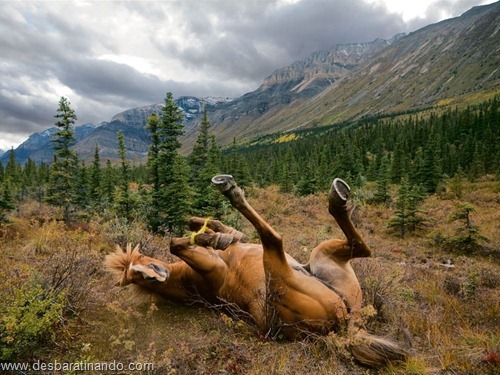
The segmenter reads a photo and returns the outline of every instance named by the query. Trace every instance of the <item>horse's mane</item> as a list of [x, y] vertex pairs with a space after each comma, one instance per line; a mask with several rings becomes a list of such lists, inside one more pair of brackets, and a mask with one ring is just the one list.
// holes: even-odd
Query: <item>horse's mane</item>
[[118, 285], [123, 286], [128, 284], [130, 280], [127, 280], [127, 271], [130, 265], [134, 259], [140, 255], [139, 249], [139, 245], [135, 246], [132, 250], [132, 245], [128, 243], [125, 251], [117, 244], [115, 252], [107, 255], [105, 259], [105, 265], [108, 271], [112, 273], [116, 277], [116, 281]]

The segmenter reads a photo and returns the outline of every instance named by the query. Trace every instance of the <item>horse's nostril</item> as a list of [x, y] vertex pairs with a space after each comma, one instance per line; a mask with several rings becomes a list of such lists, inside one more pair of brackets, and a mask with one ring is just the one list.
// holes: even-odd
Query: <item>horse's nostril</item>
[[165, 276], [167, 273], [166, 269], [162, 265], [154, 264], [155, 263], [151, 263], [146, 267], [150, 268], [158, 274], [162, 276]]

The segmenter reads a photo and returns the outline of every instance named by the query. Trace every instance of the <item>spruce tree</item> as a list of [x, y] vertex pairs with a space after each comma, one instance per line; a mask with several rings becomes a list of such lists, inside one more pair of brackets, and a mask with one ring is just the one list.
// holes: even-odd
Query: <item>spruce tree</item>
[[19, 165], [16, 161], [15, 152], [13, 148], [9, 151], [9, 158], [5, 168], [5, 174], [9, 179], [10, 177], [10, 183], [18, 187], [21, 181], [21, 169]]
[[164, 196], [169, 198], [165, 200], [165, 213], [167, 214], [165, 222], [169, 232], [174, 235], [182, 235], [187, 219], [187, 217], [191, 209], [191, 203], [193, 195], [193, 191], [189, 184], [189, 178], [190, 172], [189, 167], [184, 157], [178, 153], [175, 156], [170, 183], [162, 189]]
[[196, 142], [188, 159], [191, 170], [190, 182], [194, 190], [194, 196], [193, 209], [197, 215], [215, 217], [221, 203], [220, 196], [213, 186], [211, 179], [218, 171], [216, 165], [217, 161], [218, 149], [215, 138], [210, 132], [210, 124], [207, 117], [207, 112], [205, 108], [203, 115]]
[[[185, 166], [179, 160], [178, 150], [181, 145], [179, 138], [183, 133], [183, 113], [175, 101], [171, 92], [166, 95], [159, 122], [152, 120], [148, 122], [149, 128], [154, 127], [151, 133], [153, 149], [150, 149], [149, 158], [150, 171], [157, 171], [157, 175], [152, 176], [153, 180], [157, 178], [158, 191], [153, 190], [152, 203], [153, 207], [149, 216], [149, 225], [154, 232], [163, 231], [173, 232], [179, 230], [180, 222], [186, 219], [184, 215], [178, 216], [179, 212], [188, 212], [191, 201], [185, 199], [186, 192], [183, 178], [185, 170], [176, 170]], [[189, 173], [185, 176], [189, 179]], [[181, 205], [181, 208], [174, 205]]]
[[55, 151], [54, 162], [51, 168], [51, 177], [50, 181], [48, 201], [52, 204], [63, 208], [65, 222], [69, 222], [71, 209], [75, 196], [74, 194], [73, 183], [78, 162], [76, 152], [70, 148], [75, 142], [74, 130], [73, 127], [77, 118], [74, 111], [70, 108], [70, 103], [66, 98], [61, 97], [55, 117], [57, 121], [55, 124], [58, 129], [52, 136], [53, 147]]
[[452, 250], [458, 250], [464, 253], [471, 253], [475, 250], [480, 248], [480, 242], [489, 242], [489, 239], [481, 234], [480, 228], [472, 222], [471, 214], [476, 210], [475, 206], [467, 202], [457, 202], [455, 205], [455, 209], [451, 214], [448, 219], [451, 222], [458, 222], [462, 224], [456, 229], [456, 235], [449, 238], [448, 243]]
[[111, 205], [114, 201], [116, 182], [116, 169], [112, 166], [111, 162], [108, 158], [104, 169], [104, 173], [102, 187], [102, 192], [105, 205]]
[[312, 162], [308, 162], [306, 167], [303, 171], [299, 180], [296, 187], [296, 193], [301, 196], [304, 196], [316, 193], [318, 189], [318, 185], [316, 172], [314, 166]]
[[118, 152], [120, 159], [120, 169], [117, 193], [116, 192], [115, 202], [117, 213], [128, 221], [132, 219], [133, 204], [130, 189], [130, 167], [128, 159], [127, 161], [125, 142], [123, 132], [119, 131], [117, 134], [118, 144]]
[[84, 160], [81, 164], [77, 169], [75, 175], [75, 182], [74, 186], [75, 190], [73, 202], [79, 207], [83, 209], [88, 208], [90, 201], [90, 184], [88, 168], [87, 168]]
[[13, 194], [11, 188], [10, 177], [6, 177], [0, 185], [0, 223], [8, 221], [6, 214], [15, 208], [15, 206], [13, 198]]
[[162, 109], [161, 119], [158, 125], [158, 135], [159, 139], [158, 150], [158, 164], [160, 179], [160, 185], [163, 185], [167, 186], [173, 174], [174, 162], [181, 145], [179, 138], [184, 133], [182, 121], [183, 117], [182, 110], [180, 109], [175, 101], [171, 92], [166, 95]]
[[100, 162], [99, 147], [96, 143], [95, 149], [93, 163], [90, 170], [90, 192], [89, 192], [91, 204], [95, 207], [99, 207], [101, 204], [102, 198], [102, 176]]
[[151, 141], [148, 155], [148, 159], [147, 163], [149, 172], [150, 180], [152, 187], [153, 195], [157, 197], [160, 187], [159, 159], [160, 138], [158, 130], [160, 119], [156, 113], [152, 113], [152, 114], [147, 120], [147, 127], [150, 132], [150, 137]]
[[395, 216], [389, 221], [389, 227], [399, 230], [400, 237], [403, 238], [408, 232], [412, 232], [425, 223], [425, 219], [420, 216], [421, 211], [417, 210], [422, 201], [423, 197], [420, 186], [411, 186], [408, 177], [403, 177], [400, 186], [395, 204], [396, 209], [395, 212]]
[[379, 168], [378, 175], [376, 182], [376, 191], [372, 200], [373, 202], [378, 203], [386, 203], [390, 201], [389, 189], [390, 179], [390, 161], [386, 152], [381, 159], [381, 163]]

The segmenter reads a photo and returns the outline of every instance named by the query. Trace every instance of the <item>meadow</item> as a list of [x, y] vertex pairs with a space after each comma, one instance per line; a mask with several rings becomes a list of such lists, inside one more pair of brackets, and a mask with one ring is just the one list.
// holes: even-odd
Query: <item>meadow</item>
[[[95, 217], [68, 225], [52, 219], [61, 215], [54, 207], [32, 201], [21, 203], [9, 217], [10, 223], [0, 225], [0, 351], [2, 362], [34, 362], [38, 361], [152, 363], [153, 367], [134, 372], [125, 370], [114, 373], [175, 374], [492, 374], [500, 372], [500, 183], [490, 176], [474, 182], [460, 181], [460, 199], [450, 182], [435, 194], [428, 196], [421, 207], [427, 226], [401, 238], [387, 227], [395, 206], [367, 204], [364, 197], [369, 186], [354, 192], [356, 207], [352, 218], [373, 252], [373, 257], [353, 261], [365, 298], [363, 312], [364, 324], [369, 331], [402, 342], [412, 355], [408, 362], [400, 366], [376, 370], [360, 366], [348, 352], [349, 334], [340, 333], [310, 338], [299, 342], [288, 342], [278, 335], [269, 337], [248, 324], [231, 318], [208, 306], [184, 306], [152, 296], [137, 295], [132, 287], [118, 288], [103, 265], [104, 256], [113, 251], [116, 244], [140, 243], [143, 254], [174, 262], [169, 250], [169, 237], [151, 235], [143, 222]], [[328, 212], [326, 194], [322, 193], [301, 197], [283, 193], [274, 185], [267, 188], [247, 188], [248, 201], [284, 238], [286, 251], [304, 263], [313, 247], [324, 240], [343, 236]], [[460, 227], [460, 223], [449, 219], [459, 200], [475, 205], [470, 217], [484, 238], [473, 250], [446, 245]], [[257, 232], [240, 216], [230, 210], [224, 219], [226, 223], [243, 230], [251, 242], [258, 242]]]

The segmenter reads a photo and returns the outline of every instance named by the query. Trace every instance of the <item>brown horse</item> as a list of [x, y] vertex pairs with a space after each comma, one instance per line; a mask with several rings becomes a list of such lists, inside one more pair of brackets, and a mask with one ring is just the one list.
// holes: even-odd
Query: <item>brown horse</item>
[[[262, 244], [249, 244], [238, 241], [244, 236], [239, 232], [216, 221], [204, 221], [198, 218], [191, 218], [190, 229], [199, 231], [190, 237], [172, 238], [170, 252], [183, 260], [175, 263], [167, 263], [141, 255], [137, 246], [134, 250], [129, 245], [125, 253], [119, 248], [106, 259], [107, 267], [118, 275], [120, 285], [135, 284], [168, 298], [183, 301], [203, 300], [215, 304], [223, 303], [236, 307], [250, 317], [261, 330], [278, 329], [289, 339], [300, 339], [312, 334], [325, 334], [347, 327], [348, 321], [354, 321], [362, 304], [362, 291], [350, 263], [353, 258], [370, 256], [371, 252], [352, 223], [347, 205], [350, 189], [344, 181], [335, 178], [329, 193], [329, 211], [345, 235], [345, 240], [333, 239], [322, 243], [312, 250], [309, 263], [304, 266], [284, 251], [282, 238], [269, 224], [258, 215], [245, 198], [243, 190], [238, 187], [230, 174], [213, 177], [212, 182], [229, 200], [231, 204], [249, 220], [259, 234]], [[371, 335], [360, 329], [356, 332], [358, 337], [350, 348], [356, 359], [365, 364], [376, 367], [406, 359], [408, 353], [396, 344], [383, 338]], [[269, 312], [276, 318], [271, 320]]]

